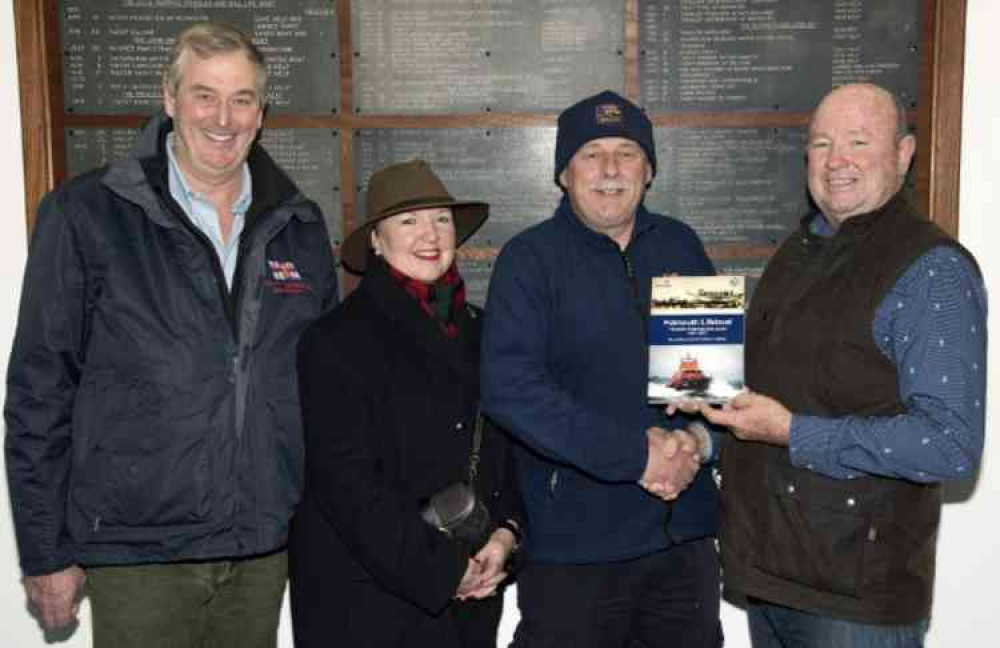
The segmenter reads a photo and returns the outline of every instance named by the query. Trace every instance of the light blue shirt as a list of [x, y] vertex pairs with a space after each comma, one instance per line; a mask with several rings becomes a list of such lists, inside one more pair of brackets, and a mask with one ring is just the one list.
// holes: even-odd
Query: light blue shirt
[[250, 206], [252, 197], [252, 180], [247, 163], [243, 162], [241, 190], [231, 208], [234, 218], [228, 241], [223, 240], [218, 213], [212, 204], [203, 196], [192, 189], [179, 166], [173, 148], [175, 133], [170, 133], [167, 137], [166, 147], [169, 163], [168, 181], [171, 195], [195, 226], [208, 238], [216, 252], [228, 286], [231, 291], [238, 255], [240, 239], [245, 223], [245, 215]]

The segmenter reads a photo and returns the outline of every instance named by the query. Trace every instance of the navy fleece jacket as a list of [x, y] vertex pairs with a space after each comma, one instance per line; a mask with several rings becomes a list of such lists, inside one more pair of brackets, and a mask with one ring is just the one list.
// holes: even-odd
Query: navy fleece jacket
[[686, 540], [715, 534], [718, 496], [707, 466], [673, 505], [654, 498], [637, 485], [647, 461], [645, 430], [651, 426], [683, 427], [684, 420], [667, 422], [661, 408], [648, 406], [646, 396], [648, 354], [645, 328], [652, 277], [667, 274], [714, 275], [713, 267], [695, 231], [678, 221], [639, 209], [632, 240], [623, 252], [612, 239], [582, 225], [565, 196], [553, 217], [517, 235], [503, 249], [494, 268], [487, 302], [482, 359], [482, 395], [484, 410], [522, 442], [515, 455], [527, 513], [526, 557], [539, 562], [576, 563], [608, 562], [641, 556]]

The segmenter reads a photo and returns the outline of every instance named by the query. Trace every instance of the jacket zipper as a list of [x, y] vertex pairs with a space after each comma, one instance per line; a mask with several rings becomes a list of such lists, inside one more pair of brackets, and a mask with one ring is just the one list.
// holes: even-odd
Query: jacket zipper
[[633, 304], [639, 317], [641, 338], [641, 342], [644, 346], [647, 345], [648, 335], [648, 309], [642, 302], [642, 292], [631, 260], [626, 249], [619, 248], [618, 251], [624, 267], [625, 275], [630, 287], [632, 296]]
[[[168, 211], [176, 216], [187, 230], [191, 233], [209, 255], [219, 296], [232, 332], [234, 340], [238, 342], [238, 331], [235, 326], [234, 309], [231, 305], [231, 296], [225, 280], [225, 276], [218, 255], [207, 236], [197, 228], [184, 211], [177, 205], [172, 196], [157, 187], [156, 193], [161, 198], [161, 203]], [[237, 271], [234, 275], [233, 285], [237, 286], [240, 262], [243, 252], [244, 239], [241, 234], [240, 250], [237, 263]]]
[[[249, 365], [249, 343], [242, 343], [239, 329], [238, 304], [242, 299], [242, 278], [244, 261], [251, 248], [259, 219], [255, 217], [248, 220], [241, 235], [236, 266], [233, 279], [233, 291], [229, 290], [219, 258], [207, 236], [199, 230], [172, 198], [158, 189], [157, 193], [164, 207], [176, 216], [184, 226], [195, 238], [209, 255], [221, 301], [230, 327], [230, 332], [237, 349], [233, 362], [233, 378], [239, 395], [240, 386]], [[245, 422], [245, 405], [241, 402], [236, 402], [235, 434], [238, 439], [242, 437], [243, 426]], [[263, 281], [258, 286], [258, 298], [263, 289]]]

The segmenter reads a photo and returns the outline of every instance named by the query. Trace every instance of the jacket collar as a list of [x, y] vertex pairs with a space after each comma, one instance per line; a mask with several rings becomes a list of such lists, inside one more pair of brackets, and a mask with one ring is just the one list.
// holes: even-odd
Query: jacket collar
[[[564, 193], [554, 215], [555, 219], [586, 243], [601, 248], [606, 248], [610, 242], [618, 250], [618, 244], [607, 235], [595, 231], [584, 224], [574, 210], [568, 195]], [[631, 240], [629, 245], [638, 238], [659, 225], [659, 220], [647, 211], [642, 201], [637, 209]]]
[[[144, 127], [129, 157], [111, 164], [102, 179], [103, 183], [124, 198], [141, 206], [149, 218], [165, 227], [181, 226], [175, 218], [160, 207], [164, 204], [173, 204], [169, 191], [168, 166], [166, 147], [167, 136], [173, 129], [173, 122], [161, 109]], [[261, 215], [272, 211], [280, 204], [294, 205], [302, 203], [306, 200], [286, 173], [278, 167], [268, 153], [255, 141], [252, 145], [247, 159], [253, 188], [252, 202], [246, 216], [248, 226]], [[293, 213], [303, 221], [317, 220], [317, 216], [310, 209], [296, 209]]]
[[463, 384], [470, 386], [478, 393], [479, 374], [477, 361], [481, 328], [475, 320], [479, 317], [478, 311], [467, 305], [453, 316], [459, 335], [452, 337], [445, 335], [436, 320], [424, 312], [414, 296], [408, 294], [402, 286], [391, 277], [383, 260], [373, 261], [368, 264], [358, 291], [371, 297], [382, 313], [399, 330], [399, 335], [412, 340], [420, 347], [460, 376]]
[[800, 234], [805, 238], [814, 242], [822, 242], [827, 240], [835, 244], [848, 245], [868, 237], [881, 228], [900, 218], [917, 218], [905, 190], [901, 190], [894, 195], [882, 206], [870, 212], [851, 217], [842, 223], [832, 235], [824, 235], [815, 233], [813, 224], [820, 218], [826, 218], [820, 211], [813, 211], [805, 215], [800, 222]]

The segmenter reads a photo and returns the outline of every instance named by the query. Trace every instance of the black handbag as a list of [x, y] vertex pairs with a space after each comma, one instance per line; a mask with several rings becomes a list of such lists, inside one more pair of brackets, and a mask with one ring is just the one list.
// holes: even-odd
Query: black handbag
[[484, 501], [477, 493], [475, 486], [478, 469], [482, 439], [483, 416], [477, 413], [470, 460], [468, 481], [456, 481], [430, 497], [421, 512], [423, 519], [462, 546], [472, 556], [487, 543], [494, 527], [491, 515]]

